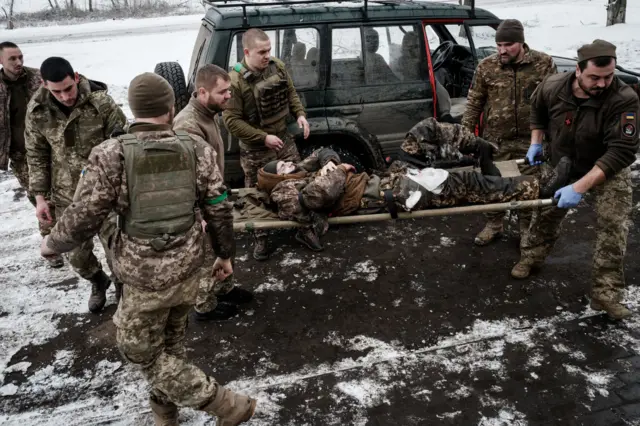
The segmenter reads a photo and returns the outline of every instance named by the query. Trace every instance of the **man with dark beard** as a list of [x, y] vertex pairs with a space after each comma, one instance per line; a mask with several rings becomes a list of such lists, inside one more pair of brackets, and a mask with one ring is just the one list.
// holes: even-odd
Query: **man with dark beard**
[[556, 165], [563, 156], [572, 158], [572, 183], [557, 191], [558, 208], [540, 212], [540, 218], [532, 226], [529, 240], [521, 246], [521, 258], [516, 267], [524, 271], [523, 277], [528, 276], [532, 269], [541, 266], [559, 236], [560, 225], [569, 208], [576, 207], [586, 192], [591, 191], [594, 197], [597, 220], [593, 270], [593, 282], [590, 293], [592, 309], [605, 311], [616, 320], [628, 317], [631, 313], [621, 302], [624, 285], [624, 262], [632, 203], [632, 194], [630, 166], [635, 160], [639, 144], [637, 129], [639, 103], [637, 93], [615, 76], [616, 47], [607, 41], [597, 40], [578, 49], [578, 63], [575, 73], [563, 73], [546, 78], [533, 94], [531, 104], [531, 146], [527, 155], [530, 161], [542, 151], [543, 135], [548, 135], [548, 152], [550, 156], [550, 166]]
[[[191, 98], [189, 104], [174, 118], [173, 129], [185, 131], [211, 145], [216, 153], [216, 161], [221, 174], [221, 180], [224, 181], [224, 144], [221, 137], [217, 115], [224, 110], [231, 96], [230, 87], [231, 83], [229, 74], [223, 69], [213, 64], [209, 64], [200, 68], [196, 75], [195, 84], [196, 90]], [[237, 313], [237, 305], [252, 301], [252, 294], [248, 291], [234, 285], [233, 275], [221, 281], [213, 278], [204, 282], [199, 288], [197, 300], [195, 304], [196, 319], [203, 320], [221, 320], [230, 318]], [[232, 264], [235, 259], [232, 254]]]
[[[500, 154], [495, 157], [496, 162], [524, 158], [529, 145], [531, 132], [529, 123], [530, 97], [540, 82], [547, 76], [558, 71], [550, 55], [533, 50], [525, 43], [524, 28], [518, 20], [508, 19], [502, 22], [496, 32], [495, 39], [498, 52], [485, 59], [478, 65], [470, 91], [462, 123], [469, 131], [474, 131], [479, 123], [482, 137], [499, 145]], [[476, 237], [474, 241], [476, 245], [484, 246], [492, 242], [503, 230], [503, 213], [486, 214], [488, 220], [484, 228]], [[529, 228], [531, 211], [518, 211], [521, 241], [525, 240]], [[539, 168], [521, 164], [520, 173], [527, 175], [535, 174]], [[479, 119], [484, 111], [484, 115], [481, 124]]]

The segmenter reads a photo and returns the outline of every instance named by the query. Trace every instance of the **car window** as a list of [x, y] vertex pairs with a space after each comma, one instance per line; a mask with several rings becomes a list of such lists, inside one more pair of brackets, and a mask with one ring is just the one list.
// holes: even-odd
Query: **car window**
[[471, 26], [470, 29], [478, 60], [479, 61], [497, 52], [495, 38], [496, 30], [488, 25], [479, 25], [477, 26]]
[[189, 71], [195, 73], [201, 59], [202, 53], [208, 51], [204, 48], [208, 45], [212, 35], [212, 30], [204, 24], [202, 24], [193, 48]]
[[[318, 82], [320, 41], [319, 32], [314, 28], [291, 28], [265, 31], [271, 41], [272, 50], [271, 55], [282, 60], [285, 64], [298, 90], [317, 86]], [[229, 56], [229, 71], [244, 57], [242, 46], [242, 31], [233, 35]]]
[[450, 25], [445, 25], [446, 28], [453, 37], [457, 44], [462, 45], [466, 47], [470, 47], [470, 43], [464, 25], [452, 24], [448, 24]]
[[360, 27], [354, 28], [334, 28], [332, 31], [331, 67], [330, 86], [335, 87], [357, 87], [365, 85], [364, 72], [364, 65], [362, 61], [362, 44]]
[[400, 81], [415, 81], [427, 79], [426, 71], [427, 69], [424, 49], [420, 41], [421, 33], [418, 26], [402, 25], [364, 27], [365, 63], [365, 77], [368, 84], [394, 84]]

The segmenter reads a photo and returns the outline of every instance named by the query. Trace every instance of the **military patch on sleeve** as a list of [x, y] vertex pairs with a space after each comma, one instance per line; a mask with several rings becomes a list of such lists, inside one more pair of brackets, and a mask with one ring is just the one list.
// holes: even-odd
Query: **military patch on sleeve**
[[622, 114], [621, 121], [621, 125], [622, 137], [626, 139], [631, 139], [635, 137], [637, 133], [636, 112], [626, 112]]

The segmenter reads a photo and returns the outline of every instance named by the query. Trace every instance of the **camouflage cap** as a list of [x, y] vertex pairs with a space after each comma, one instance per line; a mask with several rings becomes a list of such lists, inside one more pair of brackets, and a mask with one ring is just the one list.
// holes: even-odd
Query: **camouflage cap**
[[523, 25], [519, 20], [513, 19], [506, 19], [499, 25], [496, 31], [495, 38], [496, 43], [504, 42], [509, 43], [525, 43], [524, 29]]
[[146, 72], [137, 76], [131, 81], [128, 91], [128, 96], [129, 106], [135, 118], [150, 118], [159, 117], [170, 112], [175, 101], [175, 97], [173, 89], [166, 79], [157, 74], [149, 72]]
[[580, 62], [592, 59], [599, 57], [611, 57], [616, 58], [616, 46], [611, 43], [600, 39], [596, 39], [590, 44], [584, 45], [578, 49], [578, 61]]

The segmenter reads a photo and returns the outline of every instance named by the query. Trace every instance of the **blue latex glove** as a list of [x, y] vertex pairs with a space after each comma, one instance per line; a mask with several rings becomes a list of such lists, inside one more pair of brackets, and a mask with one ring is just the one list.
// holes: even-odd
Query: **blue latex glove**
[[543, 153], [542, 144], [531, 144], [526, 155], [526, 157], [528, 160], [530, 165], [537, 165], [542, 164], [542, 161], [534, 161], [534, 158], [539, 155], [541, 156]]
[[559, 208], [569, 208], [576, 207], [582, 199], [583, 194], [579, 193], [574, 190], [572, 185], [568, 185], [560, 189], [555, 192], [554, 197], [555, 199], [559, 199], [557, 206]]

